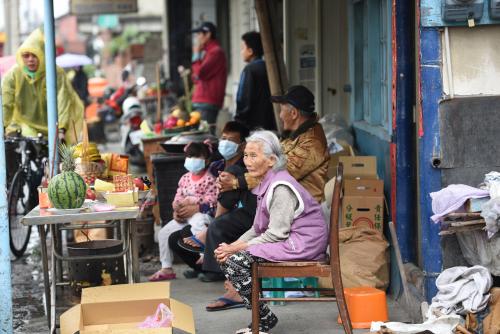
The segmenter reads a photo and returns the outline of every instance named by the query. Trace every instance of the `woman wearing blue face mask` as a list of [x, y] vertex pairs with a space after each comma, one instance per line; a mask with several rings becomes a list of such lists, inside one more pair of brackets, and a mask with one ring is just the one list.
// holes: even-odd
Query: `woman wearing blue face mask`
[[236, 156], [239, 152], [238, 150], [240, 145], [236, 143], [233, 141], [227, 139], [224, 139], [220, 140], [218, 145], [218, 149], [220, 153], [225, 160], [230, 160]]
[[210, 214], [213, 210], [206, 212], [203, 208], [215, 208], [217, 204], [217, 199], [218, 193], [216, 185], [216, 179], [208, 170], [211, 153], [211, 147], [204, 143], [189, 143], [185, 149], [185, 155], [186, 157], [184, 166], [189, 171], [182, 176], [179, 182], [176, 195], [172, 205], [174, 210], [173, 217], [174, 219], [167, 223], [160, 231], [158, 236], [162, 268], [153, 275], [149, 277], [149, 281], [160, 281], [173, 279], [177, 277], [172, 268], [173, 254], [169, 246], [168, 241], [171, 234], [182, 229], [187, 225], [191, 225], [191, 232], [194, 234], [204, 231], [213, 218]]

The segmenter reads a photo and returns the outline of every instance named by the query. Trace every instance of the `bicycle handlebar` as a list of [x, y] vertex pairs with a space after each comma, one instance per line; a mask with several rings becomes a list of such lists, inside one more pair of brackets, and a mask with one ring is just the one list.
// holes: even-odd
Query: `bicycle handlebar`
[[41, 137], [34, 138], [32, 137], [12, 136], [5, 136], [4, 142], [9, 143], [28, 142], [30, 142], [36, 144], [38, 144], [48, 146], [48, 140]]

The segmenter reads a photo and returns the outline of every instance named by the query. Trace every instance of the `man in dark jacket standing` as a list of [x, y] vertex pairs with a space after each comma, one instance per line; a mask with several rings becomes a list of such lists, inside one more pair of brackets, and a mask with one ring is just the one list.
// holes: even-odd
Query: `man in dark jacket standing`
[[251, 129], [262, 128], [275, 131], [276, 127], [270, 91], [265, 63], [262, 58], [263, 54], [263, 49], [259, 32], [252, 31], [242, 35], [241, 54], [244, 61], [248, 63], [241, 73], [240, 81], [237, 94], [237, 104], [235, 120], [244, 124]]
[[194, 92], [192, 97], [193, 109], [201, 112], [203, 120], [207, 121], [213, 134], [215, 133], [216, 123], [219, 110], [223, 107], [227, 77], [227, 64], [224, 52], [216, 39], [216, 29], [215, 25], [209, 22], [205, 22], [198, 28], [191, 31], [196, 34], [196, 44], [193, 48], [192, 71], [192, 78], [195, 85]]

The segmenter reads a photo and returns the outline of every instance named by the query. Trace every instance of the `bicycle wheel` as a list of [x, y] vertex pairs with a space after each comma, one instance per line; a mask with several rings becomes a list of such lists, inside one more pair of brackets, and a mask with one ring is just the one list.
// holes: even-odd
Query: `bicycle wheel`
[[9, 229], [10, 241], [10, 248], [13, 254], [17, 257], [21, 257], [26, 250], [30, 238], [31, 230], [31, 226], [26, 226], [21, 223], [21, 219], [33, 209], [36, 204], [34, 201], [34, 190], [31, 186], [24, 171], [20, 170], [15, 174], [10, 186], [8, 194]]

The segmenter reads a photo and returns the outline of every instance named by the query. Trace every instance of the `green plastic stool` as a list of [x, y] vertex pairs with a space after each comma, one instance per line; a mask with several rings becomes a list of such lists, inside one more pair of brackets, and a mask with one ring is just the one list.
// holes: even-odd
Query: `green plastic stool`
[[[261, 285], [262, 289], [269, 288], [304, 288], [308, 287], [313, 288], [318, 288], [318, 277], [303, 277], [301, 278], [262, 278]], [[265, 297], [272, 298], [285, 298], [285, 291], [264, 291]], [[271, 305], [285, 305], [285, 302], [271, 302]], [[312, 292], [314, 297], [319, 297], [319, 292], [317, 291]]]

